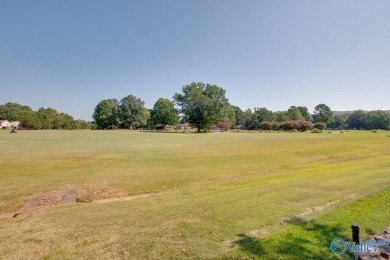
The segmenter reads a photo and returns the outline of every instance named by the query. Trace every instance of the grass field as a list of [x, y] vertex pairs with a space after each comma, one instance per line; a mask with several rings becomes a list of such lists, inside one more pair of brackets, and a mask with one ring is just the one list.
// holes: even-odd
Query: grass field
[[[125, 131], [21, 131], [15, 135], [0, 130], [0, 259], [172, 259], [339, 259], [329, 249], [330, 242], [337, 237], [350, 240], [350, 224], [360, 224], [362, 240], [390, 225], [390, 133], [355, 131], [341, 134], [281, 133], [224, 133], [214, 134], [148, 133]], [[31, 198], [65, 194], [72, 191], [83, 201], [93, 201], [89, 203], [70, 203], [37, 207], [13, 217], [15, 213], [20, 213]], [[114, 200], [120, 196], [128, 200]]]

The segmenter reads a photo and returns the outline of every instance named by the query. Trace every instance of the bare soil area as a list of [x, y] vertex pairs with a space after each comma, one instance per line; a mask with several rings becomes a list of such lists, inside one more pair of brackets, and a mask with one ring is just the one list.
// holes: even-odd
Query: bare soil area
[[106, 203], [120, 201], [127, 201], [139, 198], [147, 197], [152, 195], [154, 193], [148, 193], [136, 195], [124, 196], [107, 198], [99, 199], [79, 199], [79, 193], [75, 191], [68, 191], [66, 192], [54, 192], [33, 197], [27, 200], [25, 204], [18, 212], [13, 215], [14, 218], [21, 214], [41, 209], [55, 206], [60, 205], [73, 203], [78, 202]]

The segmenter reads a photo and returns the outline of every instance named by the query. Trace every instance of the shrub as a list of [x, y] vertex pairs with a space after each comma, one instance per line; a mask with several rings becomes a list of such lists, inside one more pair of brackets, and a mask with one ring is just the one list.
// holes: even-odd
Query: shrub
[[275, 130], [279, 130], [280, 126], [280, 123], [276, 122], [272, 122], [272, 129]]
[[321, 122], [317, 122], [316, 124], [315, 122], [314, 128], [321, 130], [321, 133], [323, 129], [326, 129], [326, 124]]
[[227, 131], [232, 127], [232, 124], [230, 120], [222, 120], [224, 121], [219, 121], [217, 124], [218, 128], [220, 128], [224, 131], [226, 132]]
[[321, 133], [321, 131], [319, 129], [315, 128], [313, 128], [311, 132], [312, 133]]
[[272, 128], [272, 122], [268, 121], [263, 121], [260, 125], [260, 126], [262, 129], [263, 130], [271, 130]]

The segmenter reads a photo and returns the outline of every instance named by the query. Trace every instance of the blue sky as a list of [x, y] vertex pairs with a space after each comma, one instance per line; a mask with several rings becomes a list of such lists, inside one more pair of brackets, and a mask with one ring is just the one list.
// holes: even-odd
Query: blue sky
[[125, 1], [75, 0], [61, 1], [57, 0], [17, 1], [0, 1], [0, 105], [10, 101], [28, 105], [34, 109], [41, 107], [51, 107], [79, 118], [90, 120], [94, 108], [99, 101], [108, 98], [120, 98], [132, 94], [144, 100], [149, 109], [159, 97], [170, 98], [185, 85], [194, 82], [212, 83], [224, 88], [231, 103], [242, 108], [265, 107], [273, 111], [286, 110], [292, 105], [305, 105], [311, 112], [318, 103], [325, 103], [335, 110], [372, 109], [390, 109], [390, 1], [328, 0], [261, 1], [199, 0], [193, 1], [153, 0]]

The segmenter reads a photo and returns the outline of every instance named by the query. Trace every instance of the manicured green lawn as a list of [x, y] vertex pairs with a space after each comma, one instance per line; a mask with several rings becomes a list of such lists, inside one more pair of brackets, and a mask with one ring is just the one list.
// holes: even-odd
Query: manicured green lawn
[[[311, 134], [307, 133], [226, 133], [213, 134], [149, 133], [123, 131], [22, 131], [14, 135], [0, 130], [0, 259], [52, 258], [169, 259], [269, 259], [336, 258], [329, 249], [330, 242], [337, 237], [350, 238], [350, 225], [357, 222], [361, 227], [362, 238], [390, 226], [390, 132], [360, 132]], [[92, 200], [92, 203], [74, 203], [43, 208], [13, 217], [31, 196], [76, 191], [80, 198]], [[154, 194], [125, 201], [97, 203], [100, 199], [129, 196], [145, 193]], [[322, 206], [321, 210], [314, 211], [302, 218], [292, 219], [299, 213]]]

